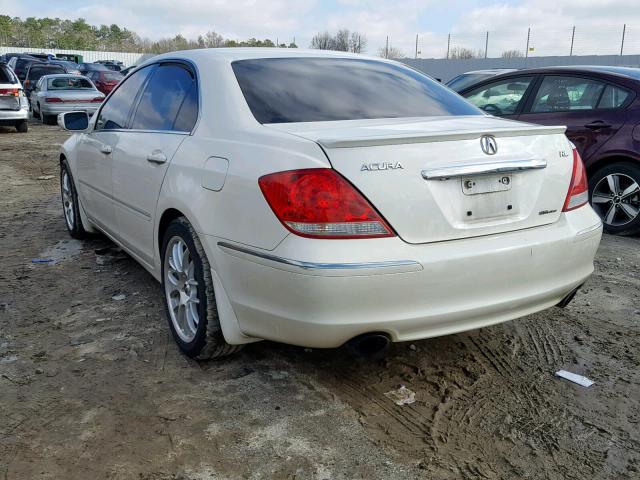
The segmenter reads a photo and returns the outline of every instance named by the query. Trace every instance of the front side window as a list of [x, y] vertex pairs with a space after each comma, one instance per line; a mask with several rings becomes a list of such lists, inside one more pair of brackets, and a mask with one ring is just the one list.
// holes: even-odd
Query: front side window
[[184, 66], [177, 64], [164, 64], [157, 68], [148, 82], [142, 95], [132, 123], [131, 129], [166, 131], [190, 131], [194, 125], [197, 114], [197, 86], [194, 75]]
[[126, 128], [126, 124], [131, 108], [140, 89], [144, 83], [153, 66], [148, 66], [138, 71], [126, 79], [111, 95], [101, 109], [95, 125], [96, 130], [120, 129]]
[[541, 113], [582, 110], [590, 110], [595, 109], [605, 86], [604, 84], [598, 81], [585, 78], [565, 76], [546, 76], [543, 80], [538, 90], [531, 109], [531, 113]]
[[343, 58], [312, 58], [269, 58], [233, 61], [232, 68], [245, 99], [256, 120], [262, 124], [389, 118], [459, 115], [482, 115], [479, 111], [443, 85], [416, 71], [406, 67], [381, 61]]
[[515, 114], [527, 90], [534, 77], [520, 77], [500, 80], [473, 90], [465, 94], [465, 98], [473, 104], [490, 114], [495, 115], [510, 115]]

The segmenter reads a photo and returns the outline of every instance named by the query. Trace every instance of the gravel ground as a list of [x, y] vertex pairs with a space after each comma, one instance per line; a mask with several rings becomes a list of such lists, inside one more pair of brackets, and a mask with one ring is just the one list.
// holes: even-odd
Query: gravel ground
[[[97, 257], [95, 250], [111, 246], [103, 237], [81, 242], [68, 238], [59, 203], [57, 151], [67, 134], [56, 127], [33, 124], [27, 135], [0, 128], [0, 225], [0, 479], [253, 479], [282, 478], [315, 479], [459, 478], [640, 479], [640, 238], [604, 237], [596, 261], [596, 272], [566, 310], [554, 309], [501, 325], [457, 335], [392, 346], [383, 360], [353, 360], [342, 350], [313, 351], [266, 342], [252, 345], [225, 361], [196, 363], [180, 354], [171, 339], [162, 308], [160, 288], [144, 270], [127, 256]], [[402, 385], [415, 392], [415, 404], [398, 406], [383, 394]], [[597, 383], [586, 389], [552, 375], [560, 368], [588, 376]], [[32, 259], [55, 259], [53, 263], [32, 263]]]

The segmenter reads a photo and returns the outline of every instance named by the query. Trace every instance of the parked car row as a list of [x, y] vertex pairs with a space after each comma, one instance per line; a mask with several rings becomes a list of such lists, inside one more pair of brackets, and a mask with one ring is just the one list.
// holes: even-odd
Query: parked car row
[[[593, 66], [589, 67], [558, 67], [521, 70], [472, 72], [455, 78], [447, 84], [473, 104], [492, 115], [509, 119], [544, 125], [566, 125], [566, 136], [575, 144], [585, 164], [589, 181], [589, 195], [593, 207], [603, 220], [607, 232], [629, 234], [640, 232], [640, 68]], [[475, 78], [471, 83], [465, 81], [470, 78]]]
[[111, 66], [116, 66], [119, 70], [122, 62], [106, 61], [78, 64], [70, 60], [79, 56], [67, 56], [63, 59], [47, 54], [39, 54], [8, 53], [0, 56], [0, 126], [14, 126], [18, 132], [28, 132], [29, 109], [35, 118], [40, 118], [44, 124], [55, 123], [55, 117], [60, 113], [79, 110], [92, 115], [105, 97], [125, 77]]

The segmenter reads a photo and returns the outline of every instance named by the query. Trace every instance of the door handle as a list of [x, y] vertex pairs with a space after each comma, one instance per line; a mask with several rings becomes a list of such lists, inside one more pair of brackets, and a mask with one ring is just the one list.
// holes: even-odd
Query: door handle
[[603, 121], [599, 120], [586, 124], [585, 127], [592, 130], [596, 130], [611, 127], [611, 125]]
[[147, 160], [152, 163], [161, 164], [166, 162], [167, 158], [162, 151], [156, 150], [147, 156]]
[[108, 145], [101, 145], [100, 148], [100, 152], [107, 155], [112, 153], [112, 147]]

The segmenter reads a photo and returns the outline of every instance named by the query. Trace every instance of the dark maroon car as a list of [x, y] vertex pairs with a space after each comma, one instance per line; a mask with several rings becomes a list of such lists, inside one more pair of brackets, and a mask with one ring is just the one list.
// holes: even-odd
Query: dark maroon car
[[118, 84], [124, 77], [123, 75], [117, 72], [106, 69], [102, 70], [90, 71], [85, 75], [92, 80], [98, 90], [106, 95], [108, 95]]
[[590, 67], [556, 67], [521, 70], [492, 77], [459, 91], [465, 98], [488, 113], [510, 119], [546, 125], [567, 125], [567, 137], [575, 144], [587, 167], [590, 187], [590, 199], [595, 211], [601, 216], [607, 232], [628, 234], [640, 232], [640, 69], [635, 68], [594, 66]]

